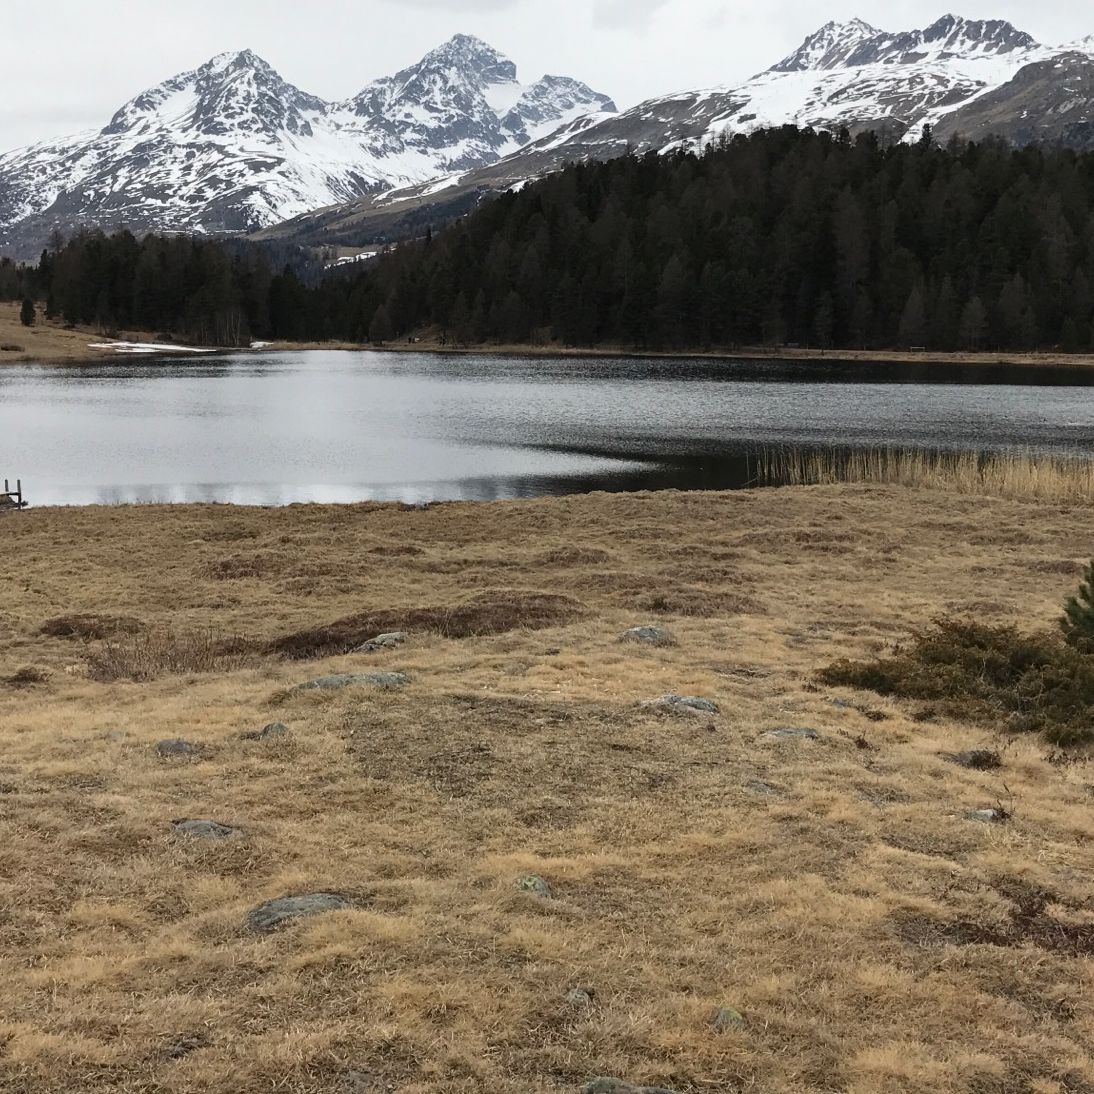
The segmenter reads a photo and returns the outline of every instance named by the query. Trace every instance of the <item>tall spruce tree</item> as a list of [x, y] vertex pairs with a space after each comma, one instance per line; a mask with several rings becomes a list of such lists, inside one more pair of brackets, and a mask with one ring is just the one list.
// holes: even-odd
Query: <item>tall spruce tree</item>
[[29, 327], [34, 325], [36, 318], [36, 309], [34, 301], [29, 297], [25, 297], [22, 303], [20, 311], [20, 320], [23, 326]]
[[1094, 650], [1094, 561], [1092, 561], [1083, 578], [1077, 595], [1069, 599], [1065, 607], [1065, 613], [1061, 622], [1068, 641], [1074, 645], [1087, 647]]

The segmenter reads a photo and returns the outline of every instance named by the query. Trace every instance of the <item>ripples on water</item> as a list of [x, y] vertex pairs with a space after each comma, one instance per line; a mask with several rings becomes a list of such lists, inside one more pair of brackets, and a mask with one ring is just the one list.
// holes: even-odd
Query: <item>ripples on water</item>
[[734, 488], [753, 482], [757, 454], [772, 447], [847, 448], [878, 446], [995, 450], [1015, 448], [1094, 455], [1094, 371], [1074, 369], [750, 361], [496, 358], [382, 353], [291, 352], [194, 360], [129, 361], [81, 366], [9, 366], [0, 370], [0, 474], [20, 475], [33, 504], [203, 501], [271, 505], [380, 499], [419, 503], [437, 500], [528, 497], [599, 489]]

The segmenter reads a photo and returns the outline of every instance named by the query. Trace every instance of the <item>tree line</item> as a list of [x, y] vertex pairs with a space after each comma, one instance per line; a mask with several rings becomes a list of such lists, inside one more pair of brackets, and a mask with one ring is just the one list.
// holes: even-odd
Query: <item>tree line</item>
[[918, 143], [887, 145], [873, 135], [827, 134], [788, 127], [729, 138], [700, 152], [684, 150], [578, 165], [495, 198], [447, 229], [389, 249], [375, 261], [318, 278], [314, 270], [259, 248], [177, 237], [86, 234], [46, 251], [36, 270], [0, 264], [0, 297], [35, 296], [52, 315], [74, 322], [162, 330], [205, 343], [238, 344], [248, 339], [385, 341], [431, 330], [454, 343], [538, 343], [678, 350], [790, 343], [836, 348], [924, 347], [939, 351], [992, 349], [1090, 351], [1094, 346], [1094, 153], [1035, 147], [1016, 149], [1002, 142], [935, 144], [928, 131]]

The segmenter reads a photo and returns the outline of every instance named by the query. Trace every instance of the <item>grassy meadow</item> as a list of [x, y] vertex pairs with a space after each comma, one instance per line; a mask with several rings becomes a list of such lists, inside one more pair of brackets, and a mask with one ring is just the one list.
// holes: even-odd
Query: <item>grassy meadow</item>
[[[864, 483], [724, 494], [634, 494], [411, 509], [391, 504], [254, 510], [210, 506], [32, 510], [0, 519], [0, 1090], [31, 1094], [577, 1093], [599, 1075], [688, 1094], [1090, 1094], [1094, 1089], [1094, 770], [1087, 750], [1060, 751], [1038, 736], [956, 721], [921, 704], [819, 683], [833, 661], [878, 657], [943, 613], [1031, 630], [1052, 627], [1094, 549], [1094, 508], [1082, 501]], [[345, 907], [257, 934], [247, 918], [263, 901], [311, 893], [338, 894]], [[297, 692], [297, 685], [334, 673], [405, 672], [406, 687]], [[639, 705], [668, 693], [714, 699], [719, 713], [673, 717]], [[621, 632], [644, 623], [669, 628], [675, 646], [622, 645]], [[173, 826], [183, 819], [209, 819], [239, 830], [227, 839], [193, 839]], [[369, 653], [344, 652], [366, 636], [405, 629], [406, 645]], [[948, 755], [973, 748], [997, 752], [1001, 767], [966, 770]], [[185, 739], [191, 753], [160, 755], [158, 741]], [[254, 739], [269, 722], [287, 725], [287, 735]]]

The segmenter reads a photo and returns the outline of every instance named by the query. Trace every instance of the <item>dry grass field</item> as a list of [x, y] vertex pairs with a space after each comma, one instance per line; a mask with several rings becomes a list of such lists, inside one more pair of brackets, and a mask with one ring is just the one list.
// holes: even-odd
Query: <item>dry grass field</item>
[[[267, 511], [211, 507], [29, 510], [0, 519], [0, 1088], [28, 1094], [576, 1093], [597, 1075], [689, 1094], [738, 1091], [766, 1094], [1090, 1094], [1094, 1089], [1094, 768], [1083, 754], [1060, 755], [1042, 740], [950, 723], [912, 704], [818, 685], [817, 672], [838, 658], [877, 654], [942, 612], [1035, 629], [1052, 624], [1094, 548], [1092, 507], [858, 484], [727, 494], [606, 495], [491, 505], [304, 507]], [[257, 934], [247, 917], [263, 901], [312, 893], [337, 894], [344, 907]], [[334, 672], [406, 672], [405, 688], [294, 692], [294, 686]], [[669, 692], [715, 699], [719, 714], [673, 717], [638, 705]], [[409, 631], [405, 646], [369, 653], [338, 652], [370, 628]], [[647, 622], [671, 628], [676, 646], [621, 645], [622, 631]], [[965, 770], [942, 754], [982, 746], [1003, 753], [999, 770]], [[181, 819], [210, 819], [240, 830], [226, 839], [197, 839], [174, 829]], [[191, 741], [192, 754], [160, 756], [157, 741]], [[289, 727], [280, 738], [249, 737], [273, 721]], [[1006, 819], [987, 824], [966, 814], [996, 807]], [[816, 738], [769, 735], [783, 728], [815, 729]], [[130, 664], [144, 682], [110, 678]]]

